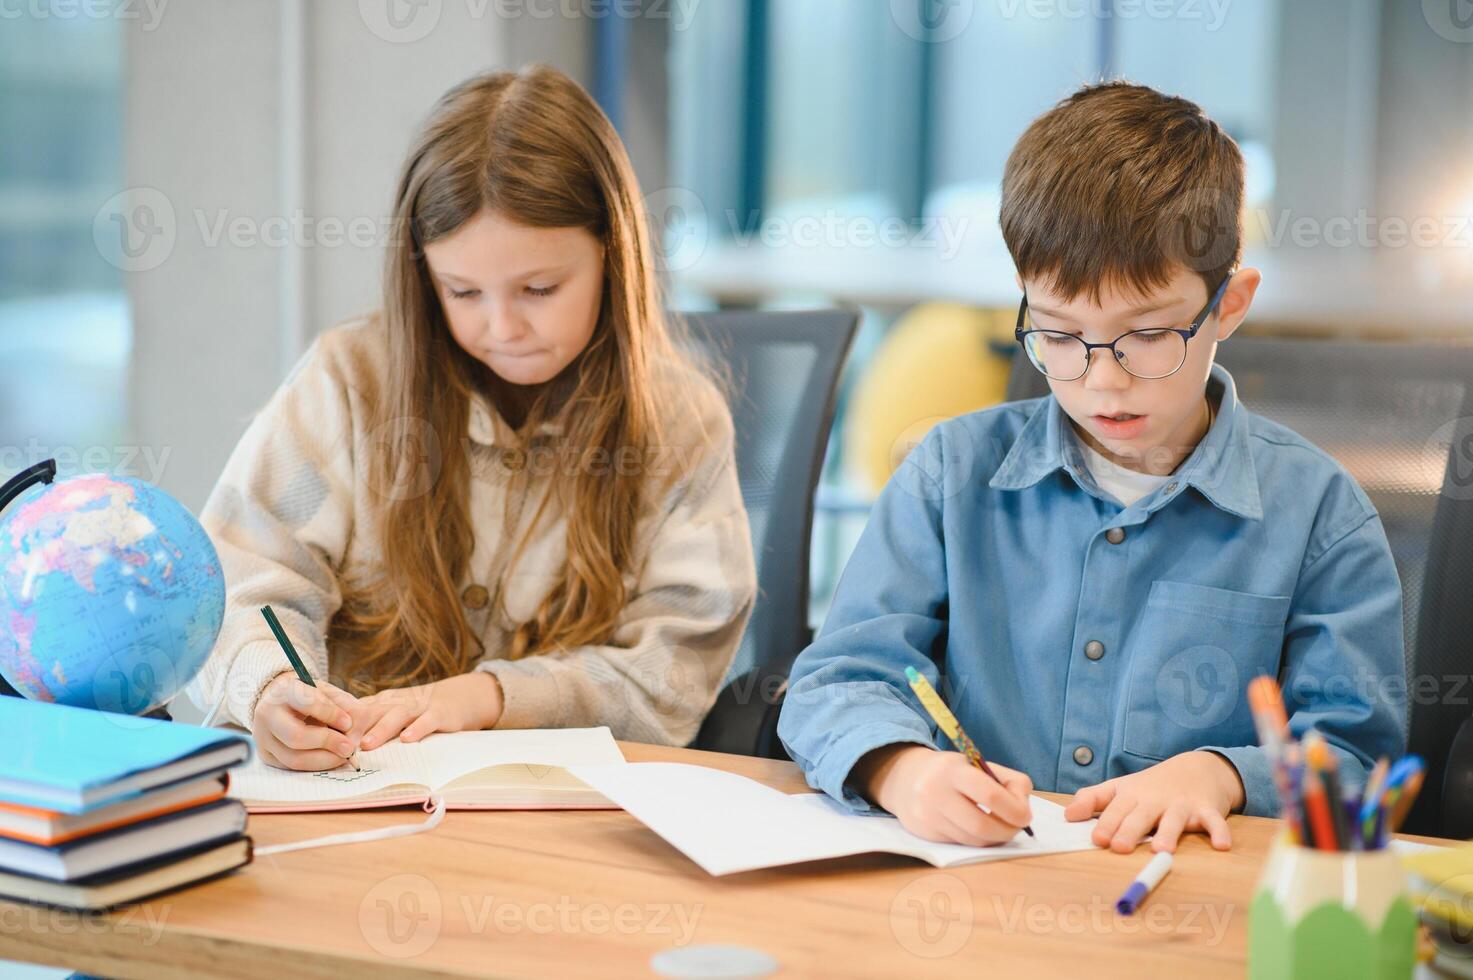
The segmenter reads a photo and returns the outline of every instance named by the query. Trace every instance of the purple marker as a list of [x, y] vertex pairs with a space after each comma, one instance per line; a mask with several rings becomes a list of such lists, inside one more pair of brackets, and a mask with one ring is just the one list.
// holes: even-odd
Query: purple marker
[[1116, 904], [1116, 912], [1122, 915], [1131, 915], [1165, 876], [1173, 865], [1173, 853], [1164, 851], [1156, 854], [1129, 886]]

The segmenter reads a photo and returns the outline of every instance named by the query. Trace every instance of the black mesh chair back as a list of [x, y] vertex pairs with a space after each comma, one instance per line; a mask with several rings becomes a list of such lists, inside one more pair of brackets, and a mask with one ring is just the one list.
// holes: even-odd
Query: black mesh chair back
[[749, 517], [760, 589], [753, 615], [717, 701], [693, 744], [698, 748], [775, 758], [787, 758], [776, 736], [777, 714], [792, 661], [812, 639], [808, 622], [810, 545], [815, 493], [831, 429], [838, 378], [858, 325], [858, 313], [827, 310], [782, 313], [732, 312], [686, 315], [695, 350], [726, 380], [735, 427], [738, 475]]

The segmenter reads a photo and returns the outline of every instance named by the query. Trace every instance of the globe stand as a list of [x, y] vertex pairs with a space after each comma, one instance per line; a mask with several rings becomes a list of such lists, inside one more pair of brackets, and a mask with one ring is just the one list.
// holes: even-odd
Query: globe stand
[[54, 481], [58, 469], [54, 458], [34, 465], [21, 472], [0, 487], [0, 511], [4, 510], [11, 502], [32, 485], [43, 482], [49, 484]]
[[[31, 466], [6, 482], [0, 489], [0, 511], [4, 510], [18, 496], [33, 485], [43, 482], [49, 484], [55, 480], [57, 469], [55, 460], [51, 459]], [[0, 676], [0, 696], [21, 697], [20, 693], [13, 688], [4, 678]]]

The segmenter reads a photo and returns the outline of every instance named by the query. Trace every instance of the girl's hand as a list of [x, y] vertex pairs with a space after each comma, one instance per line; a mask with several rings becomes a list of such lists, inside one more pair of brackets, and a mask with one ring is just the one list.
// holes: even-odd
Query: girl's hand
[[475, 671], [428, 684], [382, 691], [363, 699], [368, 709], [370, 721], [361, 743], [363, 749], [377, 748], [397, 736], [403, 742], [414, 742], [431, 733], [486, 729], [494, 726], [502, 714], [503, 697], [499, 682], [491, 673]]
[[1130, 853], [1153, 829], [1152, 851], [1174, 851], [1183, 831], [1208, 833], [1214, 849], [1228, 850], [1232, 843], [1225, 816], [1244, 805], [1244, 788], [1234, 766], [1217, 753], [1193, 750], [1176, 756], [1144, 770], [1080, 789], [1065, 810], [1066, 820], [1083, 821], [1103, 810], [1091, 837], [1096, 845], [1121, 853]]
[[880, 748], [864, 756], [855, 768], [854, 779], [862, 794], [900, 819], [906, 830], [930, 840], [976, 846], [988, 846], [1008, 842], [1031, 820], [1031, 781], [1026, 774], [992, 763], [1001, 784], [971, 764], [961, 752], [944, 752], [917, 743]]
[[366, 719], [362, 701], [324, 681], [313, 687], [303, 683], [291, 672], [278, 675], [264, 688], [252, 715], [252, 734], [263, 761], [279, 768], [310, 771], [330, 770], [341, 766], [357, 747]]

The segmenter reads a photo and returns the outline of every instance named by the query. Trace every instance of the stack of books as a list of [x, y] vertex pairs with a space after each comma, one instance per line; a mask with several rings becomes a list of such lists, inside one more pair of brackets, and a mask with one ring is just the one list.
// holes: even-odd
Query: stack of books
[[251, 861], [252, 843], [246, 832], [246, 810], [238, 801], [228, 798], [229, 769], [250, 760], [251, 742], [238, 733], [0, 696], [0, 872], [0, 897], [84, 910], [104, 909], [191, 884], [238, 868]]

